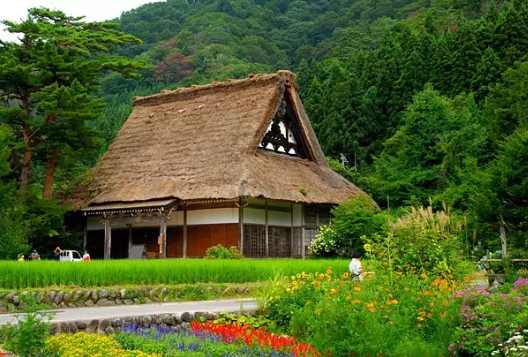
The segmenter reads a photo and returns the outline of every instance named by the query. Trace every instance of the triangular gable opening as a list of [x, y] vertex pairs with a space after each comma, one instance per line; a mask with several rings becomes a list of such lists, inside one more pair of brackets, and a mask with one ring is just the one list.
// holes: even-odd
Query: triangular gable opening
[[312, 160], [310, 154], [300, 127], [299, 121], [291, 103], [289, 96], [285, 93], [276, 113], [265, 134], [259, 146], [260, 149], [271, 151], [282, 154], [300, 157], [305, 159]]

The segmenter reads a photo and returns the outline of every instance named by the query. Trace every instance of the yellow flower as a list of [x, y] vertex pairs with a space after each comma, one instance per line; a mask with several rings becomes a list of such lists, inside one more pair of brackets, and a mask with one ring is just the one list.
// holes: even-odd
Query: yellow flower
[[353, 304], [358, 304], [362, 302], [358, 300], [356, 299], [350, 302]]
[[343, 278], [345, 279], [349, 278], [350, 274], [346, 272], [343, 274]]
[[420, 278], [425, 279], [427, 278], [427, 275], [424, 273], [423, 272], [420, 276]]
[[296, 279], [295, 276], [291, 276], [291, 280], [295, 280]]
[[356, 292], [360, 292], [361, 290], [362, 289], [358, 286], [355, 286], [354, 289]]
[[352, 299], [351, 298], [351, 296], [349, 295], [345, 298], [348, 300]]
[[297, 273], [296, 276], [297, 278], [301, 278], [301, 274], [299, 273]]

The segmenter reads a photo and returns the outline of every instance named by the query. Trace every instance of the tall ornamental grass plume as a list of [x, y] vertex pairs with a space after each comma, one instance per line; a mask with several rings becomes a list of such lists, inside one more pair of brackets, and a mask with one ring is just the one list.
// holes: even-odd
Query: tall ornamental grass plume
[[443, 210], [435, 211], [430, 207], [411, 208], [402, 216], [394, 222], [389, 222], [389, 233], [385, 235], [375, 234], [369, 237], [365, 236], [363, 240], [367, 242], [369, 249], [367, 256], [380, 261], [388, 266], [390, 271], [400, 269], [405, 266], [409, 266], [418, 271], [426, 271], [439, 275], [443, 273], [451, 273], [454, 265], [460, 260], [462, 251], [460, 235], [463, 230], [463, 219], [453, 215], [448, 207], [444, 206]]

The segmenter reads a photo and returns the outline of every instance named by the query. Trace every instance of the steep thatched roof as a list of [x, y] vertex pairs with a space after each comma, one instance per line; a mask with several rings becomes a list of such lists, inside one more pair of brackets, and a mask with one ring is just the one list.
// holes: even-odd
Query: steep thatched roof
[[[331, 170], [325, 159], [300, 100], [294, 83], [295, 75], [287, 71], [280, 71], [276, 74], [251, 76], [245, 79], [179, 89], [136, 99], [133, 111], [107, 152], [90, 172], [91, 182], [77, 187], [67, 201], [78, 209], [105, 204], [149, 201], [174, 198], [185, 201], [210, 199], [215, 200], [225, 200], [248, 197], [308, 203], [337, 203], [361, 192], [357, 187]], [[284, 96], [288, 97], [298, 118], [303, 138], [312, 160], [276, 153], [258, 148]]]

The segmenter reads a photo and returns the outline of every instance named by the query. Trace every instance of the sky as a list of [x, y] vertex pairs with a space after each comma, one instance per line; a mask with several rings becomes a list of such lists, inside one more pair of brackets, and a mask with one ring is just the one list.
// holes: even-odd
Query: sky
[[[67, 15], [80, 16], [86, 16], [86, 21], [101, 21], [115, 18], [121, 15], [122, 12], [130, 10], [143, 4], [162, 1], [166, 0], [0, 0], [0, 20], [5, 20], [18, 21], [26, 16], [28, 8], [37, 7], [46, 7], [52, 9], [64, 11]], [[17, 36], [6, 32], [4, 26], [0, 24], [0, 39], [4, 40], [15, 41]]]

